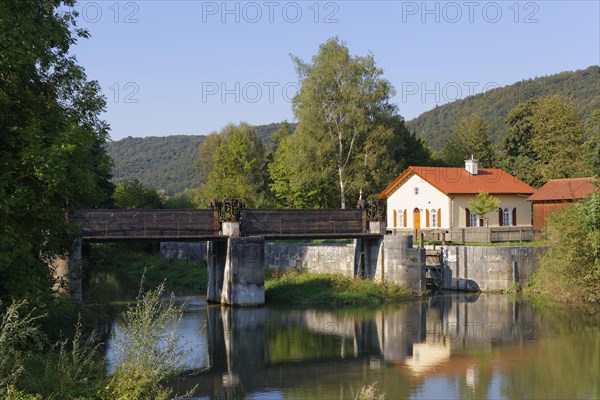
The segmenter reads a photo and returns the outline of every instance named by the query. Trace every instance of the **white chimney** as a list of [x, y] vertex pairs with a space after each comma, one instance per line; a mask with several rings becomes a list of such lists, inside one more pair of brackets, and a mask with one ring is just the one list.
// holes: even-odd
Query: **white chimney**
[[466, 171], [473, 175], [477, 175], [478, 173], [478, 161], [474, 159], [473, 155], [471, 155], [471, 159], [465, 160], [465, 167]]

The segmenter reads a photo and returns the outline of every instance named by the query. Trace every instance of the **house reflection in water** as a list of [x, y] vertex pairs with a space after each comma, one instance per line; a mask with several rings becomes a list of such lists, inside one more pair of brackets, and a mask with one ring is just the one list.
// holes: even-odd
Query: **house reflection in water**
[[173, 386], [181, 393], [198, 384], [198, 395], [219, 398], [225, 396], [243, 397], [252, 393], [274, 390], [301, 398], [319, 397], [352, 398], [358, 382], [380, 382], [382, 389], [396, 397], [409, 397], [427, 380], [438, 376], [463, 382], [459, 386], [475, 391], [483, 378], [489, 383], [490, 368], [502, 368], [502, 365], [481, 364], [480, 355], [501, 348], [505, 351], [514, 351], [513, 360], [522, 357], [522, 347], [512, 346], [537, 339], [533, 321], [533, 311], [529, 305], [511, 300], [505, 296], [450, 295], [399, 305], [388, 305], [373, 309], [339, 309], [329, 310], [267, 307], [248, 309], [208, 306], [200, 318], [207, 318], [206, 347], [197, 351], [207, 351], [207, 369], [177, 382]]

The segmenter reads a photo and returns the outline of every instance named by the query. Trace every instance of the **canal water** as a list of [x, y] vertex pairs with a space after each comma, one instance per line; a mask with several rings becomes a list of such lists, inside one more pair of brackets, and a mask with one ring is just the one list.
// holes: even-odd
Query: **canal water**
[[[600, 399], [600, 314], [571, 309], [537, 308], [527, 301], [500, 295], [448, 294], [409, 303], [357, 308], [265, 307], [244, 309], [209, 305], [201, 298], [190, 298], [179, 331], [182, 348], [187, 349], [186, 368], [195, 372], [172, 384], [178, 393], [183, 393], [196, 385], [195, 399], [353, 399], [362, 387], [372, 384], [389, 399]], [[115, 364], [114, 344], [110, 338], [105, 347], [110, 366]], [[119, 320], [112, 323], [113, 331], [119, 332]]]

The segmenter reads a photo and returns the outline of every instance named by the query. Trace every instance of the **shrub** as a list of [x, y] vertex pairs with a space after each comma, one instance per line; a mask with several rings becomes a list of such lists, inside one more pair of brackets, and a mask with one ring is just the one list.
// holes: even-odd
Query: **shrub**
[[165, 388], [161, 384], [164, 380], [181, 372], [183, 367], [183, 360], [187, 353], [180, 350], [179, 344], [180, 338], [176, 333], [182, 317], [184, 305], [176, 305], [173, 294], [165, 301], [161, 298], [165, 291], [163, 282], [158, 288], [144, 293], [141, 286], [136, 302], [123, 315], [123, 320], [118, 332], [114, 332], [113, 336], [117, 357], [117, 365], [105, 391], [105, 396], [110, 399], [165, 399], [169, 398], [171, 391]]
[[18, 387], [29, 393], [35, 393], [41, 395], [46, 399], [89, 398], [94, 398], [101, 387], [104, 376], [104, 363], [99, 351], [99, 344], [94, 333], [84, 337], [81, 323], [78, 318], [74, 328], [73, 339], [63, 338], [56, 343], [48, 350], [29, 353], [25, 363], [25, 370], [19, 381]]
[[41, 348], [43, 336], [34, 322], [44, 316], [33, 316], [34, 309], [25, 314], [26, 301], [13, 301], [4, 312], [1, 317], [0, 326], [0, 388], [6, 388], [15, 383], [24, 368], [24, 359], [26, 355], [26, 351], [32, 344]]
[[385, 400], [385, 394], [379, 393], [377, 388], [377, 384], [373, 384], [371, 385], [366, 385], [361, 388], [355, 396], [355, 400]]
[[540, 269], [534, 275], [528, 291], [572, 302], [600, 302], [600, 191], [597, 187], [594, 192], [582, 201], [565, 207], [561, 210], [552, 214], [549, 219], [546, 232], [549, 248], [548, 253], [543, 257]]

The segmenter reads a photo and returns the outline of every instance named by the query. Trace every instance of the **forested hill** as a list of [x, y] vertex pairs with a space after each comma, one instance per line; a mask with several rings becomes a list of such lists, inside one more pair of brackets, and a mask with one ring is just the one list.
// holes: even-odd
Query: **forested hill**
[[494, 141], [504, 133], [504, 120], [509, 111], [517, 104], [531, 99], [554, 94], [560, 94], [565, 95], [573, 99], [580, 109], [582, 118], [586, 118], [592, 110], [600, 108], [600, 66], [593, 66], [586, 69], [573, 72], [564, 72], [553, 75], [526, 80], [507, 86], [489, 91], [437, 107], [407, 122], [408, 128], [424, 136], [431, 147], [436, 150], [440, 149], [445, 141], [451, 137], [452, 129], [461, 117], [474, 113], [483, 115], [490, 127], [490, 136]]
[[[408, 128], [424, 135], [430, 147], [438, 151], [445, 141], [451, 137], [453, 127], [461, 117], [474, 113], [483, 115], [490, 127], [490, 135], [494, 141], [505, 132], [504, 120], [509, 111], [518, 103], [531, 99], [554, 94], [563, 94], [573, 99], [579, 108], [584, 119], [592, 110], [600, 108], [600, 66], [593, 66], [586, 69], [573, 72], [564, 72], [554, 75], [527, 80], [508, 86], [492, 90], [441, 106], [425, 113], [407, 123]], [[107, 151], [114, 161], [113, 182], [118, 183], [126, 179], [137, 179], [146, 186], [161, 189], [170, 195], [199, 186], [198, 175], [195, 165], [198, 160], [199, 147], [205, 136], [197, 135], [179, 135], [165, 137], [129, 138], [107, 143]], [[255, 126], [256, 132], [265, 144], [269, 142], [272, 134], [278, 127], [278, 122], [266, 125]], [[296, 124], [290, 124], [293, 129]]]
[[[199, 186], [198, 173], [195, 167], [199, 154], [199, 147], [205, 137], [201, 135], [174, 135], [176, 136], [136, 138], [130, 137], [116, 141], [108, 142], [106, 146], [107, 152], [113, 160], [114, 164], [113, 173], [113, 182], [117, 184], [127, 179], [137, 179], [146, 186], [165, 190], [167, 194], [171, 195]], [[269, 141], [272, 133], [279, 127], [278, 122], [254, 127], [257, 133], [265, 143]]]

